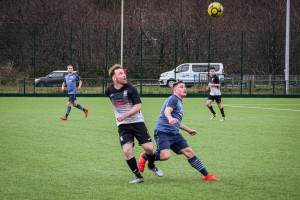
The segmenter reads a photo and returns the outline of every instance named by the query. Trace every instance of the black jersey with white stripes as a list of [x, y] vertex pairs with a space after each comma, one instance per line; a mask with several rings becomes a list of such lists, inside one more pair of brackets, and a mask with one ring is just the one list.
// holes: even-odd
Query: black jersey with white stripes
[[[127, 112], [136, 104], [142, 103], [141, 102], [141, 100], [137, 90], [135, 87], [129, 84], [124, 84], [123, 88], [117, 89], [113, 85], [107, 88], [105, 92], [106, 94], [110, 99], [113, 105], [115, 116], [116, 117], [123, 114]], [[141, 112], [137, 112], [137, 113], [133, 115], [128, 117], [124, 120], [121, 122], [117, 121], [117, 125], [123, 124], [127, 124], [140, 122], [144, 122], [144, 117], [143, 117]]]

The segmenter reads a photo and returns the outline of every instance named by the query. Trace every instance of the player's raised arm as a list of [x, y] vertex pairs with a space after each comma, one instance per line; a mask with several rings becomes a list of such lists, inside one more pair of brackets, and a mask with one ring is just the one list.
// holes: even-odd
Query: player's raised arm
[[169, 121], [169, 124], [173, 124], [172, 125], [176, 124], [177, 120], [177, 119], [172, 117], [171, 112], [172, 114], [173, 108], [168, 106], [165, 108], [164, 114]]

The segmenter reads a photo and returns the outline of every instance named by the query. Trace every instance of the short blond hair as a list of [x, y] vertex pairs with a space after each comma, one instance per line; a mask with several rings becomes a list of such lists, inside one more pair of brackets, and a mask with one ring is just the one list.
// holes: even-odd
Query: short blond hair
[[122, 69], [121, 65], [120, 64], [116, 64], [112, 66], [111, 66], [108, 71], [109, 76], [112, 78], [112, 77], [115, 73], [115, 70], [118, 69]]

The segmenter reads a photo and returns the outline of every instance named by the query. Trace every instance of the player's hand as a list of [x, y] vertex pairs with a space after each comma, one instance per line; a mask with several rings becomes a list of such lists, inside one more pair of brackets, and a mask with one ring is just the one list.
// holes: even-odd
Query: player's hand
[[117, 121], [121, 122], [127, 117], [126, 112], [125, 114], [119, 115], [118, 115], [116, 119]]
[[197, 131], [192, 129], [187, 132], [191, 135], [192, 135], [192, 136], [197, 134]]
[[173, 125], [177, 123], [178, 120], [176, 118], [172, 118], [169, 120], [169, 124]]
[[116, 119], [118, 122], [122, 122], [125, 118], [124, 119], [123, 115], [119, 115], [119, 117], [118, 115]]

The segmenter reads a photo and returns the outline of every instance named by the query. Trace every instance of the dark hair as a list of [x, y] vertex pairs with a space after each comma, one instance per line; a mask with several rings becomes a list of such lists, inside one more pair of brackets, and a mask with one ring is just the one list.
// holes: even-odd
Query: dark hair
[[174, 88], [175, 86], [181, 83], [185, 83], [182, 81], [178, 81], [174, 83], [172, 87]]
[[210, 71], [211, 69], [215, 70], [215, 67], [210, 67]]
[[108, 73], [111, 78], [113, 77], [111, 76], [113, 76], [116, 69], [122, 69], [121, 65], [117, 64], [113, 65], [113, 66], [109, 68]]

